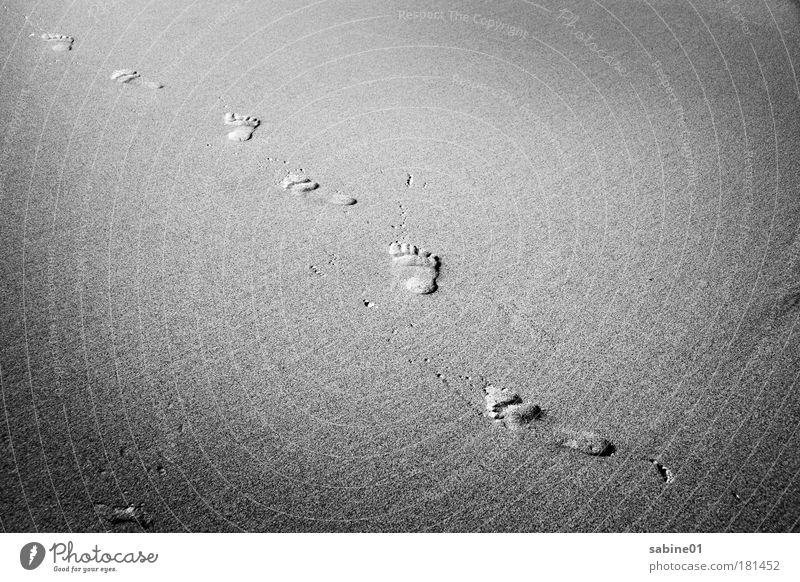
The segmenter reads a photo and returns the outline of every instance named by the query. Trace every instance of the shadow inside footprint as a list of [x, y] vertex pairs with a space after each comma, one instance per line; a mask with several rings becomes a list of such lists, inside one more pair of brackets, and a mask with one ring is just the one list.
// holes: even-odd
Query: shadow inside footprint
[[648, 459], [649, 461], [655, 468], [663, 482], [667, 484], [671, 484], [675, 480], [675, 476], [672, 470], [661, 463], [655, 459]]
[[788, 288], [782, 295], [779, 302], [780, 315], [787, 315], [790, 311], [795, 310], [800, 306], [800, 284], [796, 284]]
[[512, 429], [518, 429], [523, 428], [532, 422], [541, 419], [543, 415], [543, 411], [540, 406], [531, 402], [524, 402], [526, 403], [514, 404], [507, 407], [504, 414], [503, 419], [508, 427]]

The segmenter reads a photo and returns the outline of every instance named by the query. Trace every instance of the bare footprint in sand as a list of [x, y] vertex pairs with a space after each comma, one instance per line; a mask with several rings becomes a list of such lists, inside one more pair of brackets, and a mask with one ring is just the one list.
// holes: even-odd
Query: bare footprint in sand
[[406, 278], [405, 285], [406, 289], [415, 294], [428, 294], [434, 292], [437, 288], [436, 279], [438, 275], [439, 263], [438, 257], [407, 243], [393, 242], [389, 247], [389, 253], [392, 257], [393, 265], [397, 275]]
[[523, 428], [532, 422], [541, 419], [544, 413], [541, 407], [531, 402], [526, 402], [514, 391], [506, 388], [500, 389], [490, 384], [484, 387], [486, 415], [497, 421], [501, 421], [508, 428], [514, 430]]
[[592, 456], [609, 456], [615, 452], [615, 447], [610, 441], [593, 432], [560, 429], [556, 431], [555, 440], [558, 445], [567, 448]]
[[354, 198], [343, 194], [335, 194], [329, 198], [328, 201], [331, 204], [345, 206], [349, 206], [354, 204], [358, 201]]
[[224, 115], [224, 124], [236, 127], [227, 136], [229, 140], [239, 142], [247, 141], [251, 138], [254, 131], [260, 124], [260, 120], [257, 117], [245, 116], [229, 112]]
[[163, 88], [163, 84], [153, 81], [145, 79], [136, 71], [131, 69], [122, 69], [118, 70], [115, 70], [109, 78], [122, 84], [141, 85], [151, 89], [159, 89]]
[[[301, 171], [290, 172], [280, 183], [281, 187], [292, 192], [307, 192], [315, 190], [320, 187], [319, 183], [312, 180], [303, 174], [301, 169]], [[354, 198], [340, 193], [335, 193], [327, 199], [328, 203], [341, 206], [349, 206], [354, 204], [358, 201]]]
[[655, 459], [647, 459], [656, 469], [663, 482], [666, 484], [670, 484], [674, 482], [675, 478], [674, 472], [669, 468]]
[[67, 35], [48, 33], [42, 33], [41, 38], [47, 42], [52, 50], [58, 52], [63, 52], [70, 51], [74, 42], [74, 38]]
[[515, 391], [505, 388], [498, 388], [491, 384], [487, 384], [483, 390], [485, 395], [484, 397], [487, 414], [490, 418], [499, 419], [503, 417], [505, 409], [510, 406], [523, 403], [521, 398]]
[[111, 506], [104, 504], [95, 504], [94, 508], [97, 515], [111, 524], [135, 523], [144, 528], [148, 528], [152, 523], [153, 520], [141, 505], [115, 506]]
[[[491, 384], [487, 384], [483, 388], [486, 412], [486, 416], [512, 430], [531, 428], [534, 422], [546, 420], [546, 414], [540, 406], [530, 401], [524, 401], [520, 395], [512, 389], [504, 388], [498, 388]], [[610, 456], [616, 452], [616, 447], [607, 439], [593, 432], [557, 428], [548, 430], [552, 440], [556, 445], [592, 456]]]
[[320, 187], [318, 183], [305, 176], [301, 173], [295, 172], [291, 172], [285, 177], [284, 177], [280, 184], [282, 188], [295, 192], [305, 192], [314, 190]]

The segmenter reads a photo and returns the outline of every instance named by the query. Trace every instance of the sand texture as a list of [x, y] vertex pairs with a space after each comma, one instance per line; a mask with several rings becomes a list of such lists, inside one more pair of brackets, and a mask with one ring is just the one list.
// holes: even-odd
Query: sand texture
[[337, 2], [183, 0], [79, 2], [9, 0], [0, 15], [0, 530], [29, 532], [162, 531], [546, 532], [797, 531], [800, 527], [800, 117], [800, 4], [789, 0], [664, 2], [342, 0]]

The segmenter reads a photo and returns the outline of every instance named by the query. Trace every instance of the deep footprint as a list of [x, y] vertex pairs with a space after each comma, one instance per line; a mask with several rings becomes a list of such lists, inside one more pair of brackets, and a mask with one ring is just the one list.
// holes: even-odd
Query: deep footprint
[[62, 52], [70, 51], [74, 42], [74, 38], [70, 36], [66, 35], [47, 33], [42, 33], [41, 38], [48, 43], [53, 51]]
[[428, 294], [437, 290], [436, 280], [438, 275], [439, 265], [438, 257], [407, 243], [393, 242], [389, 247], [389, 253], [392, 257], [393, 266], [397, 275], [406, 279], [405, 284], [406, 289], [415, 294]]
[[567, 448], [592, 456], [609, 456], [615, 452], [615, 446], [608, 440], [593, 432], [587, 431], [577, 431], [560, 429], [556, 433], [555, 440], [558, 445]]
[[224, 124], [236, 127], [227, 136], [229, 140], [239, 142], [247, 141], [251, 138], [254, 131], [260, 124], [260, 120], [256, 117], [239, 115], [234, 113], [229, 112], [224, 115]]
[[122, 69], [118, 70], [115, 70], [109, 78], [122, 84], [141, 85], [151, 89], [159, 89], [163, 88], [163, 84], [153, 81], [145, 79], [136, 71], [132, 69]]

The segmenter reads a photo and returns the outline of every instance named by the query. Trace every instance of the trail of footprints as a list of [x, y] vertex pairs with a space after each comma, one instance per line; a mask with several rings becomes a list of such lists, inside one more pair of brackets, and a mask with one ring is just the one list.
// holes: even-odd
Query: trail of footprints
[[[406, 242], [394, 241], [387, 246], [391, 261], [391, 269], [396, 279], [401, 281], [408, 292], [415, 295], [427, 295], [436, 291], [440, 265], [439, 257]], [[516, 392], [507, 388], [499, 388], [487, 383], [483, 389], [485, 416], [512, 431], [519, 431], [534, 428], [545, 419], [545, 412], [538, 404], [525, 400]], [[591, 431], [556, 428], [549, 431], [550, 441], [555, 445], [590, 456], [599, 457], [613, 455], [617, 448], [606, 438]], [[112, 506], [97, 503], [94, 510], [107, 523], [136, 523], [147, 528], [153, 520], [140, 506]], [[245, 142], [250, 140], [261, 122], [257, 117], [226, 112], [222, 121], [230, 128], [226, 138], [233, 142]], [[306, 175], [302, 169], [287, 173], [279, 183], [280, 187], [289, 192], [297, 194], [307, 194], [320, 189], [320, 184]], [[131, 69], [120, 69], [113, 72], [109, 78], [121, 84], [139, 85], [152, 89], [163, 89], [163, 84], [143, 77], [138, 71]], [[72, 50], [75, 38], [62, 34], [45, 33], [40, 36], [55, 52], [64, 52]], [[341, 206], [352, 206], [358, 201], [350, 196], [336, 192], [326, 198], [328, 203]], [[675, 478], [672, 471], [654, 459], [647, 459], [653, 464], [664, 483], [671, 484]], [[412, 174], [406, 174], [405, 187], [411, 187], [413, 182]]]
[[[137, 71], [133, 69], [125, 68], [113, 71], [110, 76], [110, 79], [121, 84], [140, 85], [152, 89], [159, 89], [165, 87], [162, 83], [149, 79], [145, 78]], [[66, 52], [71, 51], [75, 41], [74, 37], [68, 35], [57, 33], [49, 33], [45, 32], [39, 36], [54, 52]]]

